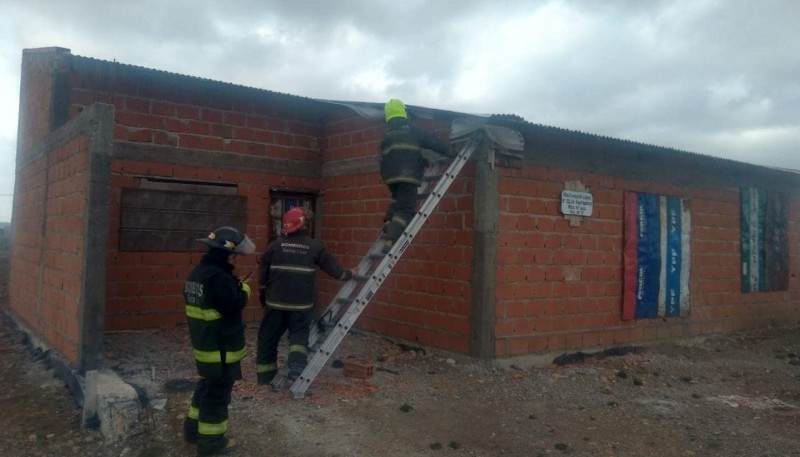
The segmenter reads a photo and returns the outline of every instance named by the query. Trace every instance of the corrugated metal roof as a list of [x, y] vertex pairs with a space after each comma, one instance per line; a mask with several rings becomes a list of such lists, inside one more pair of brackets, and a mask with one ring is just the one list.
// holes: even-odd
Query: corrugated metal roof
[[781, 171], [800, 173], [800, 172], [777, 167], [771, 167], [705, 154], [662, 146], [606, 136], [558, 127], [532, 123], [519, 116], [511, 114], [499, 114], [490, 116], [500, 125], [504, 125], [519, 130], [524, 134], [531, 129], [545, 130], [555, 135], [600, 141], [635, 147], [644, 152], [655, 154], [678, 154], [692, 156], [704, 161], [723, 163], [728, 164], [743, 165]]
[[[479, 115], [412, 105], [407, 105], [407, 109], [416, 116], [424, 119], [443, 118], [451, 120], [457, 118], [484, 118], [490, 124], [509, 128], [520, 132], [524, 136], [534, 130], [545, 131], [556, 135], [614, 143], [633, 147], [654, 154], [679, 154], [693, 156], [704, 161], [752, 166], [791, 173], [800, 174], [800, 170], [792, 170], [775, 167], [770, 167], [678, 149], [611, 137], [558, 127], [532, 123], [515, 114], [503, 114]], [[222, 86], [239, 90], [254, 91], [261, 94], [280, 97], [299, 102], [312, 104], [320, 109], [324, 106], [346, 108], [351, 110], [364, 117], [373, 118], [383, 118], [383, 103], [342, 101], [318, 99], [210, 79], [128, 64], [77, 55], [72, 56], [90, 62], [103, 63], [132, 70], [173, 78], [190, 79], [198, 82]]]
[[115, 61], [111, 61], [73, 54], [74, 57], [80, 59], [91, 62], [101, 63], [137, 71], [145, 72], [168, 77], [181, 78], [187, 78], [195, 81], [209, 83], [222, 86], [240, 89], [256, 91], [262, 93], [281, 96], [296, 99], [308, 101], [317, 102], [315, 99], [291, 94], [274, 91], [217, 80], [156, 69], [135, 65], [122, 63]]

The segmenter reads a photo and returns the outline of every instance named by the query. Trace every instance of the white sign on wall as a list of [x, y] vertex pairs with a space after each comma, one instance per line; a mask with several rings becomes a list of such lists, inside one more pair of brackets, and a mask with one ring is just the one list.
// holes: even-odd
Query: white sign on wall
[[561, 212], [565, 215], [592, 216], [593, 202], [592, 194], [588, 192], [583, 192], [564, 190], [561, 194]]

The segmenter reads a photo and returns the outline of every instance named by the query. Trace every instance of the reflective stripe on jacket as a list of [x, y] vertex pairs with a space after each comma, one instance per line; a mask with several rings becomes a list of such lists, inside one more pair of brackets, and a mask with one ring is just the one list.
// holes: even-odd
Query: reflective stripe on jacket
[[223, 364], [232, 365], [240, 362], [246, 355], [245, 339], [241, 311], [247, 301], [247, 296], [240, 289], [238, 281], [232, 273], [233, 267], [227, 261], [227, 253], [210, 254], [216, 250], [211, 250], [192, 271], [184, 286], [185, 307], [193, 350], [199, 375], [208, 378], [217, 378], [223, 374]]
[[316, 302], [318, 267], [334, 278], [340, 280], [349, 280], [349, 271], [344, 269], [325, 248], [322, 242], [308, 236], [307, 231], [304, 229], [297, 232], [283, 236], [271, 244], [259, 260], [259, 284], [261, 292], [266, 295], [264, 302], [267, 307], [289, 311], [304, 311], [312, 308]]
[[423, 176], [427, 161], [422, 154], [422, 149], [428, 149], [443, 155], [451, 155], [450, 147], [432, 135], [426, 132], [409, 125], [405, 119], [394, 119], [386, 125], [386, 133], [381, 145], [381, 153], [380, 170], [383, 181], [386, 185], [404, 182], [419, 186], [422, 182]]

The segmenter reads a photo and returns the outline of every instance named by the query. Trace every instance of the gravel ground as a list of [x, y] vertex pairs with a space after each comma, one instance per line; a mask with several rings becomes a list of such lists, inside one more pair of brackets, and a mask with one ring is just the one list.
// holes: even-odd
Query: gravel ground
[[[375, 335], [356, 333], [347, 336], [332, 360], [354, 356], [373, 364], [374, 374], [367, 379], [350, 378], [329, 364], [312, 385], [313, 395], [303, 400], [293, 400], [287, 391], [277, 393], [254, 384], [255, 327], [247, 329], [251, 356], [244, 362], [245, 379], [236, 385], [231, 406], [230, 432], [241, 444], [236, 456], [280, 455], [285, 457], [406, 456], [800, 456], [800, 327], [718, 336], [672, 344], [614, 350], [595, 354], [572, 354], [556, 359], [560, 363], [534, 366], [509, 365], [504, 368], [435, 350], [405, 345]], [[21, 335], [6, 325], [0, 327], [0, 388], [0, 456], [132, 456], [149, 457], [194, 455], [193, 449], [182, 442], [181, 424], [196, 377], [185, 327], [156, 331], [107, 334], [107, 357], [116, 372], [139, 389], [144, 403], [136, 432], [125, 442], [109, 443], [97, 431], [79, 429], [80, 411], [63, 383], [27, 345]]]

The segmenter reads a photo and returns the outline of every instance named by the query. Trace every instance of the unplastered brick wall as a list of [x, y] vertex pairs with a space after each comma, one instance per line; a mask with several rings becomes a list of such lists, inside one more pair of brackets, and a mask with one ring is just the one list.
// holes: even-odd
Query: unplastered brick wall
[[[791, 278], [789, 292], [741, 293], [740, 281], [739, 188], [719, 189], [687, 188], [542, 167], [531, 166], [516, 170], [503, 169], [500, 185], [500, 231], [498, 236], [496, 331], [496, 353], [498, 357], [629, 344], [752, 328], [780, 322], [796, 322], [800, 316], [796, 305], [799, 285], [796, 274]], [[623, 264], [623, 196], [625, 191], [645, 192], [682, 197], [689, 201], [691, 216], [690, 316], [626, 321], [622, 320]], [[566, 181], [579, 180], [593, 195], [593, 214], [573, 228], [560, 212], [560, 196]], [[793, 199], [789, 227], [789, 244], [795, 253], [799, 241], [797, 201]], [[797, 271], [797, 261], [794, 255], [791, 271]]]
[[[68, 101], [68, 117], [74, 117], [96, 102], [113, 104], [115, 113], [114, 144], [136, 144], [141, 146], [142, 157], [127, 155], [113, 161], [111, 167], [111, 192], [109, 204], [109, 238], [107, 258], [106, 329], [112, 330], [163, 327], [185, 322], [182, 292], [183, 281], [202, 254], [177, 252], [119, 252], [119, 222], [122, 189], [137, 187], [137, 179], [150, 178], [236, 185], [238, 195], [247, 197], [247, 227], [241, 227], [256, 243], [259, 253], [266, 249], [269, 197], [270, 188], [318, 189], [319, 179], [281, 173], [291, 164], [273, 171], [259, 159], [299, 164], [319, 162], [322, 125], [315, 112], [285, 101], [286, 96], [276, 97], [263, 91], [93, 59], [68, 55], [68, 74], [60, 76], [62, 97]], [[195, 156], [193, 151], [234, 154], [245, 157], [230, 165], [187, 159]], [[236, 258], [237, 274], [243, 276], [255, 270], [256, 256]], [[244, 317], [250, 320], [260, 319], [260, 308], [254, 295]], [[252, 171], [248, 169], [247, 156], [253, 161]]]
[[[472, 214], [474, 173], [472, 165], [467, 165], [444, 197], [359, 319], [357, 325], [361, 328], [402, 339], [464, 353], [468, 352], [469, 319], [471, 292], [473, 219]], [[326, 126], [323, 152], [328, 172], [324, 180], [325, 193], [321, 197], [322, 239], [328, 248], [347, 267], [355, 267], [380, 233], [384, 214], [391, 194], [380, 178], [379, 169], [380, 141], [383, 136], [383, 119], [371, 120], [352, 117], [332, 122]], [[341, 285], [324, 278], [322, 284], [321, 304], [325, 307]], [[425, 128], [434, 132], [437, 125], [431, 121]]]
[[[142, 176], [154, 176], [169, 177], [181, 180], [195, 180], [201, 177], [207, 181], [236, 182], [238, 195], [247, 196], [247, 226], [242, 228], [255, 242], [258, 255], [267, 248], [268, 214], [270, 188], [278, 186], [300, 187], [319, 184], [306, 178], [282, 176], [237, 170], [222, 170], [199, 166], [173, 165], [125, 160], [115, 160], [112, 164], [109, 228], [110, 236], [107, 258], [108, 272], [106, 311], [106, 327], [110, 330], [133, 329], [161, 327], [185, 323], [186, 319], [182, 291], [186, 277], [202, 256], [203, 252], [120, 252], [118, 240], [122, 188], [136, 187], [136, 179]], [[257, 255], [249, 256], [237, 256], [234, 260], [236, 267], [234, 273], [242, 277], [252, 272], [250, 280], [253, 291], [257, 291]], [[256, 292], [245, 310], [245, 319], [252, 322], [261, 318], [261, 311]]]
[[54, 75], [62, 71], [67, 61], [61, 57], [69, 50], [62, 48], [52, 48], [28, 49], [24, 51], [20, 89], [20, 98], [18, 144], [18, 149], [27, 150], [40, 140], [49, 134], [54, 118], [52, 114], [55, 109], [54, 105], [58, 98], [54, 96], [58, 90]]
[[475, 176], [473, 164], [467, 164], [417, 235], [370, 306], [363, 324], [374, 331], [421, 344], [465, 354], [469, 352], [470, 319], [472, 291], [474, 220], [473, 199]]
[[141, 143], [150, 143], [175, 147], [246, 154], [265, 157], [304, 160], [319, 160], [319, 142], [322, 127], [315, 113], [289, 106], [286, 97], [244, 87], [82, 57], [73, 56], [69, 78], [69, 108], [71, 117], [97, 101], [115, 106], [115, 139]]
[[17, 175], [14, 216], [14, 245], [10, 286], [10, 306], [27, 326], [73, 364], [78, 364], [80, 339], [79, 328], [84, 267], [85, 206], [88, 181], [88, 134], [84, 131], [62, 143], [50, 148], [48, 144], [38, 157], [25, 163]]
[[[370, 245], [376, 239], [382, 224], [382, 216], [388, 196], [378, 173], [379, 143], [383, 135], [382, 123], [349, 115], [334, 119], [325, 126], [322, 147], [324, 161], [322, 187], [317, 203], [321, 230], [319, 235], [329, 251], [334, 254], [343, 266], [356, 267]], [[322, 275], [320, 279], [321, 301], [325, 304], [338, 290], [341, 284]]]

